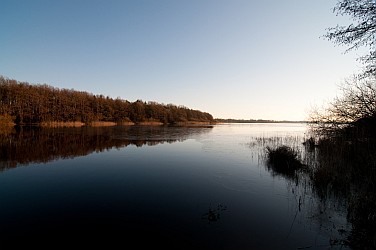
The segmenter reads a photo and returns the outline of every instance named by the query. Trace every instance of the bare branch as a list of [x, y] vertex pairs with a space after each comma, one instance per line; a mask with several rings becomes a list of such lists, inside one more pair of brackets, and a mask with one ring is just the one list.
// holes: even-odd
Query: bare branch
[[360, 57], [359, 60], [366, 65], [364, 71], [363, 75], [367, 76], [376, 74], [376, 57], [375, 53], [376, 43], [376, 1], [372, 0], [342, 0], [337, 3], [333, 10], [337, 15], [347, 15], [351, 17], [354, 23], [347, 26], [338, 26], [328, 29], [328, 33], [324, 37], [337, 44], [340, 44], [348, 46], [346, 52], [363, 47], [368, 47], [370, 54]]
[[344, 82], [344, 83], [340, 88], [342, 95], [334, 99], [327, 107], [320, 111], [316, 109], [311, 112], [310, 120], [312, 129], [319, 134], [331, 134], [362, 119], [367, 118], [376, 119], [376, 77], [362, 78], [355, 76]]

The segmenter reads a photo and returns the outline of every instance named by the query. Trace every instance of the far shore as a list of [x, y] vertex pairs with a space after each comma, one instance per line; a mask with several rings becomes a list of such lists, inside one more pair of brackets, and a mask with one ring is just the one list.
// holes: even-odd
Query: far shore
[[78, 121], [65, 122], [57, 121], [52, 121], [50, 122], [46, 122], [30, 124], [26, 124], [4, 123], [0, 122], [0, 127], [13, 127], [18, 125], [23, 126], [47, 127], [51, 128], [64, 127], [82, 127], [86, 126], [91, 127], [98, 127], [121, 126], [132, 126], [136, 125], [147, 126], [194, 126], [209, 125], [218, 124], [215, 122], [202, 122], [194, 121], [178, 122], [170, 124], [163, 123], [158, 121], [145, 121], [136, 123], [132, 122], [118, 122], [100, 121], [96, 121], [85, 123]]
[[[308, 123], [308, 121], [285, 121], [263, 120], [247, 120], [225, 119], [217, 119], [211, 122], [207, 121], [189, 121], [170, 123], [165, 123], [158, 121], [148, 121], [136, 122], [127, 121], [121, 122], [99, 121], [95, 121], [87, 123], [84, 123], [80, 121], [74, 121], [66, 122], [56, 121], [46, 122], [31, 124], [17, 124], [23, 126], [35, 126], [55, 128], [60, 127], [82, 127], [86, 126], [91, 127], [98, 127], [121, 126], [132, 126], [136, 125], [147, 126], [202, 126], [220, 124], [226, 124], [237, 123], [241, 124], [250, 123], [254, 124], [269, 123]], [[0, 127], [12, 127], [18, 125], [14, 123], [2, 122], [0, 120]]]
[[218, 119], [220, 120], [216, 120], [216, 124], [226, 124], [237, 123], [242, 124], [242, 123], [246, 124], [255, 123], [253, 124], [270, 123], [309, 123], [309, 121], [289, 121], [285, 120], [281, 121], [269, 120], [236, 120], [228, 119], [230, 120], [222, 119]]

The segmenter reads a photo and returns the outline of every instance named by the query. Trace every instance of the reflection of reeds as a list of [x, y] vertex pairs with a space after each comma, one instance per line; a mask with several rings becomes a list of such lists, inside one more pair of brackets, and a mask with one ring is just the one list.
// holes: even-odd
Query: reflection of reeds
[[[255, 150], [259, 150], [259, 155], [265, 164], [266, 168], [274, 175], [282, 176], [293, 182], [300, 193], [296, 194], [297, 206], [300, 207], [300, 196], [304, 202], [306, 191], [317, 196], [320, 204], [316, 204], [317, 212], [312, 211], [312, 218], [320, 218], [325, 211], [329, 211], [331, 206], [342, 206], [347, 212], [347, 218], [352, 226], [351, 232], [340, 233], [332, 243], [338, 245], [347, 245], [355, 249], [376, 249], [376, 140], [371, 138], [350, 137], [346, 136], [331, 138], [316, 138], [312, 136], [307, 138], [297, 136], [275, 137], [264, 137], [252, 138], [249, 145]], [[337, 229], [342, 226], [336, 225]]]
[[[376, 118], [374, 112], [369, 116], [361, 118], [349, 124], [347, 123], [333, 130], [332, 133], [326, 133], [325, 127], [316, 129], [313, 126], [312, 131], [322, 136], [318, 141], [318, 145], [314, 151], [316, 159], [316, 165], [312, 168], [311, 175], [313, 186], [316, 192], [324, 199], [329, 195], [335, 195], [347, 201], [347, 214], [348, 220], [352, 225], [352, 230], [348, 238], [348, 244], [351, 248], [358, 249], [376, 249], [376, 128]], [[323, 125], [333, 126], [337, 124], [328, 123]]]
[[[319, 197], [323, 203], [329, 207], [333, 200], [337, 200], [346, 206], [348, 222], [352, 224], [352, 229], [339, 244], [345, 244], [355, 249], [376, 249], [376, 140], [375, 129], [364, 129], [358, 126], [354, 126], [337, 132], [335, 136], [328, 136], [316, 138], [312, 136], [304, 141], [303, 145], [300, 149], [303, 163], [307, 165], [306, 174], [310, 183], [311, 191]], [[261, 140], [264, 142], [279, 142], [281, 139], [276, 140], [271, 138]], [[297, 144], [291, 140], [292, 144], [285, 144], [295, 148]], [[270, 169], [276, 173], [275, 169]], [[291, 158], [293, 155], [290, 151]]]
[[353, 228], [349, 237], [348, 244], [355, 249], [376, 249], [376, 140], [371, 138], [364, 139], [357, 136], [353, 137], [342, 136], [340, 137], [322, 138], [318, 143], [316, 155], [316, 165], [312, 168], [311, 175], [313, 186], [317, 194], [324, 199], [329, 195], [335, 195], [347, 201], [348, 220], [352, 223]]

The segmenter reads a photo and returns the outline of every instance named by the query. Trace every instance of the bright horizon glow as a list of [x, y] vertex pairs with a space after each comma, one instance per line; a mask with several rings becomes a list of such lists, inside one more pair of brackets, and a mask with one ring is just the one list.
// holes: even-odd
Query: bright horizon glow
[[2, 10], [0, 58], [0, 75], [20, 81], [38, 84], [47, 84], [55, 87], [71, 89], [134, 101], [139, 99], [161, 103], [180, 105], [210, 113], [216, 118], [288, 120], [305, 120], [313, 106], [325, 104], [336, 96], [339, 83], [359, 70], [361, 66], [355, 59], [361, 55], [360, 51], [344, 54], [346, 47], [337, 46], [322, 38], [327, 28], [346, 23], [346, 18], [337, 16], [331, 11], [337, 0], [293, 0], [283, 1], [271, 0], [263, 1], [241, 0], [136, 0], [132, 1], [70, 0], [63, 1], [45, 0], [25, 1], [3, 0], [0, 4]]

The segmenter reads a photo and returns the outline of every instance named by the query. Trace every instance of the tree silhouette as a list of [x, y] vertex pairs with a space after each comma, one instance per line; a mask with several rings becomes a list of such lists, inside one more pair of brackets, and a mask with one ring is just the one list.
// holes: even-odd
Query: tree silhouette
[[329, 29], [325, 37], [336, 43], [348, 46], [347, 52], [348, 51], [364, 46], [369, 48], [370, 50], [369, 54], [360, 58], [360, 60], [364, 62], [366, 66], [364, 75], [376, 74], [376, 1], [372, 0], [340, 0], [334, 9], [337, 15], [347, 15], [351, 17], [354, 22], [348, 26], [337, 26]]
[[331, 134], [339, 132], [344, 128], [355, 125], [358, 126], [360, 125], [364, 128], [365, 123], [367, 127], [376, 125], [376, 77], [361, 78], [354, 76], [354, 77], [345, 82], [341, 87], [341, 95], [335, 98], [324, 111], [314, 111], [311, 115], [311, 119], [314, 130], [322, 134]]
[[312, 128], [317, 132], [325, 134], [339, 133], [342, 129], [360, 125], [362, 128], [371, 126], [375, 124], [376, 116], [376, 0], [340, 0], [334, 9], [337, 15], [348, 15], [352, 18], [354, 22], [348, 26], [337, 26], [333, 28], [329, 28], [328, 33], [324, 36], [335, 43], [348, 46], [348, 51], [362, 47], [367, 47], [370, 51], [368, 55], [360, 58], [366, 66], [362, 74], [353, 77], [346, 81], [341, 88], [341, 95], [333, 100], [325, 110], [321, 111], [314, 110], [311, 114]]

